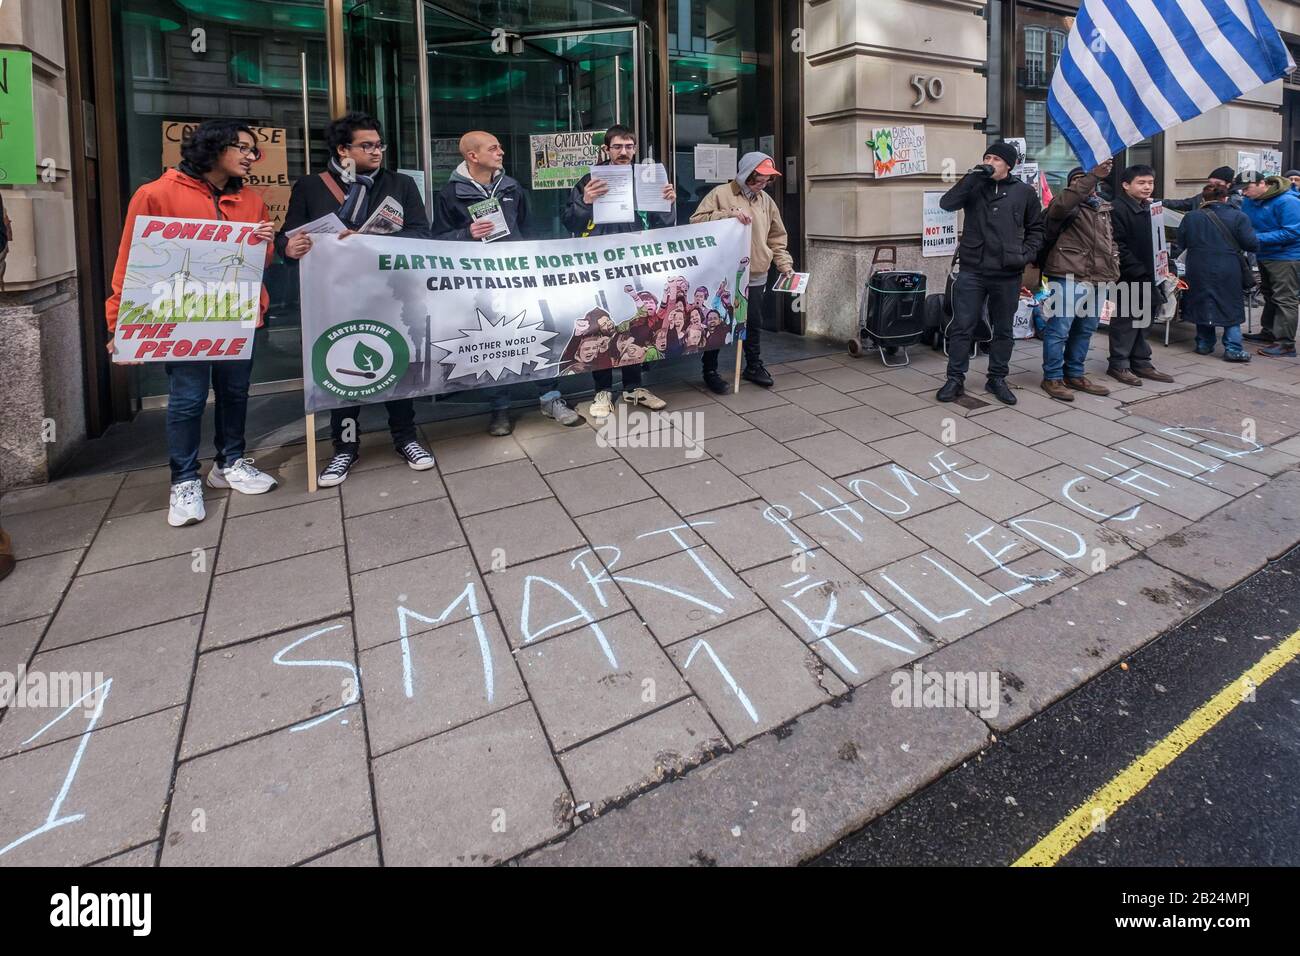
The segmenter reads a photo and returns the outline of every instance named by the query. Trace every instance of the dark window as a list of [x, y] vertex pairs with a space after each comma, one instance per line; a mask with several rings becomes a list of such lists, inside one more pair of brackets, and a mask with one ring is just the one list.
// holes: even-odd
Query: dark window
[[256, 34], [231, 34], [231, 73], [234, 84], [242, 86], [260, 86], [263, 81], [263, 72], [261, 38]]

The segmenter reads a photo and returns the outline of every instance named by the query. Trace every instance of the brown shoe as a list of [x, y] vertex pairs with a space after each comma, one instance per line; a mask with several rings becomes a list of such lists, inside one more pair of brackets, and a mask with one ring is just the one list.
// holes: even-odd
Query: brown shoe
[[1061, 379], [1049, 380], [1044, 379], [1041, 383], [1042, 390], [1054, 399], [1067, 402], [1074, 402], [1074, 393], [1066, 386]]
[[6, 578], [13, 570], [16, 563], [12, 550], [12, 544], [9, 535], [0, 527], [0, 580]]
[[1159, 372], [1153, 368], [1137, 368], [1133, 370], [1133, 373], [1140, 378], [1163, 383], [1172, 383], [1175, 381], [1173, 377], [1165, 373]]
[[1142, 386], [1142, 381], [1133, 372], [1128, 369], [1109, 369], [1106, 374], [1126, 385], [1133, 386]]
[[1067, 378], [1064, 380], [1067, 387], [1076, 391], [1081, 391], [1091, 395], [1102, 396], [1109, 395], [1110, 391], [1107, 387], [1092, 382], [1086, 377], [1080, 378]]

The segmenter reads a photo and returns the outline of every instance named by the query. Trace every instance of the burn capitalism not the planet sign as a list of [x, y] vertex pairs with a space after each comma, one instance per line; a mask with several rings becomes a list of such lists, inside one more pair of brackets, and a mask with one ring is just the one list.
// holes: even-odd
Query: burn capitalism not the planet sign
[[363, 235], [318, 237], [301, 266], [305, 406], [309, 412], [334, 407], [554, 378], [719, 348], [730, 341], [747, 314], [749, 227], [733, 219], [644, 232], [577, 239], [498, 243], [434, 241]]
[[254, 234], [256, 224], [142, 216], [135, 219], [117, 322], [114, 360], [118, 362], [244, 359], [251, 357], [253, 336], [260, 313], [263, 271], [269, 246]]

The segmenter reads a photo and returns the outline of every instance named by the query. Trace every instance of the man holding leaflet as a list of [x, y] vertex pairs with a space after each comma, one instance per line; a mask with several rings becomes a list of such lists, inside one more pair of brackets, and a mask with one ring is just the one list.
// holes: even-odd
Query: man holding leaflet
[[[580, 179], [571, 191], [568, 203], [562, 214], [563, 224], [575, 237], [598, 236], [633, 232], [674, 225], [675, 218], [672, 205], [676, 199], [675, 187], [666, 181], [662, 189], [662, 199], [670, 204], [668, 211], [656, 212], [636, 211], [627, 222], [596, 222], [594, 206], [610, 191], [607, 182], [588, 174]], [[599, 166], [636, 167], [635, 161], [637, 145], [634, 132], [626, 126], [614, 125], [606, 132]], [[653, 410], [662, 409], [667, 404], [642, 386], [642, 365], [635, 363], [622, 366], [623, 401], [631, 405], [642, 404]], [[596, 390], [591, 409], [592, 418], [599, 419], [607, 417], [612, 410], [613, 369], [604, 368], [591, 371]]]

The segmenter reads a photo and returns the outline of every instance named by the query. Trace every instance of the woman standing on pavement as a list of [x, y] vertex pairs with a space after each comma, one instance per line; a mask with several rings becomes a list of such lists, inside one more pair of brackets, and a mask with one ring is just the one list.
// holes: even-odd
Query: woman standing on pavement
[[1212, 183], [1203, 189], [1200, 207], [1185, 216], [1179, 226], [1177, 240], [1179, 247], [1186, 250], [1186, 279], [1188, 286], [1182, 305], [1182, 319], [1196, 323], [1196, 353], [1203, 355], [1213, 354], [1216, 343], [1216, 329], [1222, 329], [1225, 362], [1249, 362], [1250, 356], [1244, 351], [1241, 328], [1245, 315], [1239, 252], [1255, 252], [1259, 242], [1248, 216], [1228, 204], [1226, 187]]

